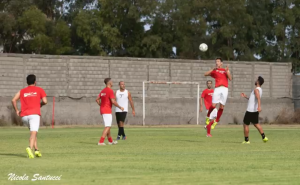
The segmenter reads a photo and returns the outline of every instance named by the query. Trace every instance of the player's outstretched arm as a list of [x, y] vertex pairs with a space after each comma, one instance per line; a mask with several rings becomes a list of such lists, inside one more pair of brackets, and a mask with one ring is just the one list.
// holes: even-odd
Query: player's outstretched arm
[[131, 94], [128, 90], [128, 99], [130, 103], [132, 109], [132, 113], [134, 117], [135, 115], [135, 110], [134, 105]]
[[101, 96], [97, 97], [96, 101], [99, 106], [101, 105], [101, 97], [99, 97]]
[[241, 97], [245, 98], [249, 100], [249, 98], [243, 93], [241, 93]]
[[205, 76], [211, 76], [211, 74], [214, 69], [213, 69], [209, 71], [208, 71], [203, 75]]
[[20, 98], [20, 91], [17, 93], [16, 94], [12, 100], [12, 104], [15, 111], [18, 116], [19, 116], [20, 111], [19, 111], [17, 106], [17, 102]]
[[258, 89], [255, 89], [254, 93], [255, 91], [255, 95], [257, 99], [258, 103], [258, 107], [257, 111], [260, 112], [261, 112], [261, 101], [259, 91]]
[[111, 101], [113, 105], [114, 105], [123, 111], [124, 111], [124, 108], [120, 106], [119, 105], [113, 97], [111, 100]]

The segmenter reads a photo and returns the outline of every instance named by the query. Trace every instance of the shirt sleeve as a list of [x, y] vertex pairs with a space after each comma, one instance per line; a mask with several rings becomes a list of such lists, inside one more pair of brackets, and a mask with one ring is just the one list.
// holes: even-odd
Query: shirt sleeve
[[213, 70], [210, 75], [211, 75], [211, 77], [215, 78], [215, 70]]
[[40, 91], [40, 98], [43, 98], [47, 96], [44, 90], [42, 88]]
[[206, 94], [206, 91], [204, 90], [201, 95], [201, 98], [204, 98]]
[[113, 90], [110, 91], [109, 99], [115, 99], [115, 96]]

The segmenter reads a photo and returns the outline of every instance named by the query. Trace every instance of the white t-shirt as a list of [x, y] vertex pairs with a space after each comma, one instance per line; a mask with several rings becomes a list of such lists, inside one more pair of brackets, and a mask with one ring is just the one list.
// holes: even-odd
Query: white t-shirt
[[[258, 112], [257, 107], [258, 109], [258, 101], [255, 95], [255, 94], [254, 90], [253, 90], [250, 95], [248, 102], [247, 111], [250, 112]], [[255, 88], [259, 90], [260, 97], [261, 99], [262, 93], [262, 89], [261, 87], [257, 87]]]
[[119, 105], [124, 108], [124, 111], [123, 111], [117, 107], [116, 106], [115, 112], [128, 112], [128, 92], [126, 89], [122, 92], [119, 90], [117, 90], [116, 95], [116, 100]]

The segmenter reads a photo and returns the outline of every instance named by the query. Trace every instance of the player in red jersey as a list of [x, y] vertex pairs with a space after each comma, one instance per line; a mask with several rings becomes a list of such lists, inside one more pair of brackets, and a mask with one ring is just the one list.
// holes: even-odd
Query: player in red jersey
[[[14, 109], [15, 110], [17, 115], [22, 117], [22, 123], [23, 121], [24, 125], [27, 125], [30, 130], [30, 134], [29, 145], [26, 149], [29, 158], [34, 158], [33, 151], [32, 153], [33, 147], [35, 150], [35, 156], [37, 157], [41, 157], [42, 155], [40, 151], [38, 150], [37, 141], [37, 133], [39, 129], [40, 123], [40, 118], [41, 114], [40, 109], [42, 106], [47, 104], [47, 100], [45, 91], [41, 88], [36, 86], [36, 76], [32, 74], [27, 76], [27, 81], [28, 87], [22, 89], [16, 94], [12, 100], [12, 104]], [[20, 98], [21, 104], [21, 111], [19, 111], [17, 106], [17, 102]]]
[[[200, 104], [200, 112], [204, 111], [203, 110], [203, 100], [205, 105], [207, 115], [208, 111], [212, 104], [212, 98], [214, 91], [212, 88], [212, 82], [213, 81], [209, 80], [205, 83], [207, 84], [207, 89], [204, 90], [201, 95]], [[206, 119], [206, 122], [205, 129], [207, 124], [208, 125], [210, 120], [212, 120], [216, 118], [217, 116], [217, 111], [219, 111], [215, 108], [211, 113], [209, 118], [208, 116]]]
[[225, 69], [223, 67], [222, 69], [223, 61], [221, 58], [216, 58], [215, 62], [217, 67], [209, 71], [204, 74], [206, 76], [210, 76], [215, 79], [215, 88], [212, 100], [212, 104], [207, 114], [207, 117], [210, 117], [211, 112], [215, 109], [217, 104], [220, 104], [219, 109], [217, 113], [217, 117], [215, 120], [211, 120], [207, 127], [207, 137], [211, 137], [210, 131], [217, 125], [220, 120], [225, 105], [227, 100], [228, 92], [228, 78], [231, 82], [232, 78], [230, 71], [227, 65]]
[[117, 144], [117, 141], [113, 141], [112, 137], [111, 136], [110, 130], [112, 123], [112, 104], [113, 104], [117, 107], [123, 111], [124, 109], [123, 107], [119, 106], [115, 99], [115, 96], [113, 90], [111, 89], [113, 85], [111, 78], [106, 78], [104, 81], [105, 85], [106, 83], [106, 88], [103, 89], [96, 100], [97, 103], [100, 107], [100, 114], [102, 115], [105, 127], [103, 131], [102, 136], [99, 141], [98, 144], [99, 145], [106, 145], [104, 142], [106, 136], [107, 136], [109, 143], [107, 143], [111, 145], [113, 144]]

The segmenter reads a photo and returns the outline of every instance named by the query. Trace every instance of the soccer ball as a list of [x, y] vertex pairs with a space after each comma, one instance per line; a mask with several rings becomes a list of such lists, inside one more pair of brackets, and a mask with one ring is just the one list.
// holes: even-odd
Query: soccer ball
[[208, 47], [207, 44], [203, 43], [202, 44], [201, 43], [199, 47], [200, 51], [204, 52], [207, 51]]

